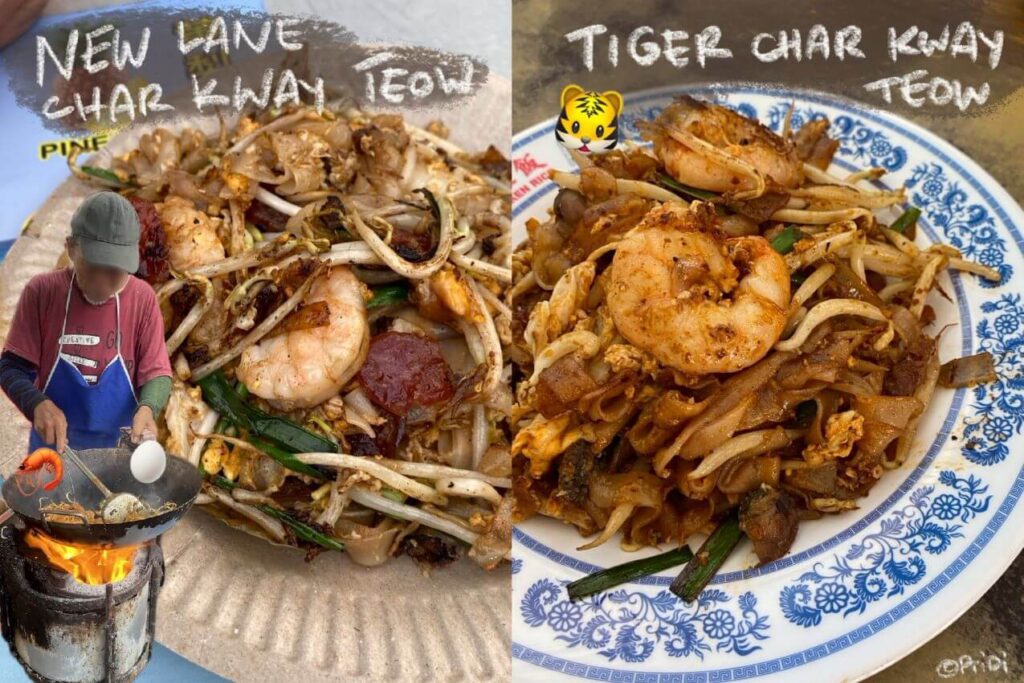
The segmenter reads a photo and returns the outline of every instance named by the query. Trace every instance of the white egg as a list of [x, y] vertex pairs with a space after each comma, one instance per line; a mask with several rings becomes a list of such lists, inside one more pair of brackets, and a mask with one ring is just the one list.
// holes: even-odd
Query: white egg
[[139, 482], [149, 484], [158, 480], [164, 473], [166, 466], [166, 452], [162, 445], [155, 440], [145, 440], [132, 453], [130, 461], [130, 469], [132, 474]]

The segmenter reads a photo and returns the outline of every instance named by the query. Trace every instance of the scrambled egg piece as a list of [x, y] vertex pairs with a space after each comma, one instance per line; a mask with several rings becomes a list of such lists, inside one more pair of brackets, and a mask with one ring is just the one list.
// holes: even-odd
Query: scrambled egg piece
[[203, 470], [210, 474], [220, 474], [230, 481], [236, 481], [248, 459], [248, 454], [244, 453], [242, 448], [231, 448], [220, 439], [211, 439], [204, 450], [202, 457]]
[[649, 353], [629, 344], [611, 344], [604, 353], [604, 359], [611, 367], [614, 373], [620, 373], [630, 371], [640, 371], [648, 375], [653, 375], [659, 370], [658, 362]]
[[516, 434], [512, 446], [512, 455], [521, 453], [531, 461], [530, 474], [536, 478], [542, 476], [548, 469], [552, 461], [584, 435], [578, 427], [570, 428], [572, 416], [571, 411], [549, 420], [539, 414], [531, 423]]
[[806, 461], [815, 465], [820, 465], [830, 460], [842, 458], [849, 456], [856, 441], [862, 437], [864, 432], [864, 416], [853, 410], [831, 415], [826, 422], [825, 431], [825, 442], [820, 444], [809, 444], [803, 451], [803, 456]]
[[461, 318], [469, 318], [479, 321], [480, 313], [473, 310], [473, 300], [467, 284], [456, 271], [448, 266], [430, 276], [429, 281], [431, 289], [445, 307]]

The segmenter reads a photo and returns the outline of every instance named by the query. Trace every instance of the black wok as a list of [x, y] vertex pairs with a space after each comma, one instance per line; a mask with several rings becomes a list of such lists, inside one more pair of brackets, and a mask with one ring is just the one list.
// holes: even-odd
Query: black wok
[[3, 483], [2, 493], [7, 504], [29, 527], [35, 527], [54, 538], [73, 544], [116, 546], [136, 545], [150, 540], [168, 531], [193, 503], [201, 487], [202, 480], [198, 468], [179, 458], [168, 456], [164, 475], [152, 484], [139, 483], [131, 474], [129, 464], [132, 450], [124, 448], [78, 450], [83, 463], [112, 491], [131, 493], [155, 510], [170, 500], [177, 504], [174, 509], [141, 520], [114, 524], [100, 523], [88, 524], [53, 521], [53, 515], [42, 513], [39, 506], [68, 500], [68, 495], [87, 509], [99, 511], [104, 496], [70, 460], [64, 459], [62, 479], [58, 487], [49, 491], [39, 490], [29, 495], [23, 494], [15, 480], [16, 471]]

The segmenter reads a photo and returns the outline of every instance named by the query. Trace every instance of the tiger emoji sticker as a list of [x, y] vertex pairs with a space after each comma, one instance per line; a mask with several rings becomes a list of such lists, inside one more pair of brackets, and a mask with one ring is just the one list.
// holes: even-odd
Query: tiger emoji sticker
[[562, 107], [555, 133], [557, 139], [566, 149], [577, 150], [584, 154], [611, 151], [618, 143], [618, 123], [617, 118], [622, 109], [623, 103], [622, 95], [615, 91], [607, 91], [600, 93], [593, 91], [585, 91], [582, 87], [573, 84], [565, 87], [561, 94], [561, 103]]

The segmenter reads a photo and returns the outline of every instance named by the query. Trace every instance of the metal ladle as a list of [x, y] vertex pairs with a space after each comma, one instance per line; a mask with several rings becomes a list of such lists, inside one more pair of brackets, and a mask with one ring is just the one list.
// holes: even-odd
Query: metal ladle
[[103, 522], [109, 524], [117, 524], [127, 521], [134, 515], [144, 514], [149, 508], [136, 496], [128, 492], [113, 493], [85, 464], [73, 449], [66, 446], [62, 454], [72, 461], [104, 496], [100, 506], [100, 512]]

